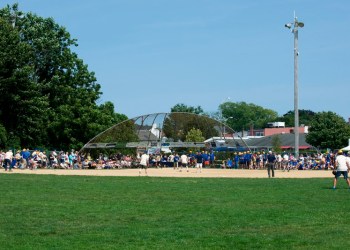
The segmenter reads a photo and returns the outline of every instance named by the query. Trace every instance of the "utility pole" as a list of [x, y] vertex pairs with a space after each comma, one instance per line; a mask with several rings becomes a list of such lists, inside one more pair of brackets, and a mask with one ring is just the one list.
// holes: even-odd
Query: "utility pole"
[[299, 54], [298, 47], [298, 30], [299, 26], [300, 28], [304, 27], [304, 23], [297, 20], [297, 18], [294, 12], [294, 22], [285, 24], [285, 27], [289, 29], [293, 27], [292, 32], [294, 35], [294, 114], [295, 112], [294, 119], [294, 125], [295, 147], [295, 156], [297, 160], [299, 157], [299, 118], [298, 97], [298, 58]]

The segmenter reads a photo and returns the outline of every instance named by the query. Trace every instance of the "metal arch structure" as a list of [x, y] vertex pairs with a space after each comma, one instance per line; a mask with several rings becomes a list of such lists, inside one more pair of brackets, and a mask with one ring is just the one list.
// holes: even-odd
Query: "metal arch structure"
[[[184, 112], [173, 112], [169, 113], [160, 113], [148, 114], [132, 118], [116, 124], [95, 136], [80, 149], [80, 153], [87, 150], [98, 149], [136, 148], [147, 149], [156, 147], [161, 149], [165, 147], [168, 148], [212, 148], [217, 147], [214, 141], [220, 141], [222, 147], [226, 147], [234, 151], [246, 150], [250, 150], [249, 147], [239, 134], [223, 122], [207, 116]], [[199, 129], [206, 140], [212, 138], [211, 143], [200, 141], [186, 141], [185, 137], [188, 131], [193, 128]]]

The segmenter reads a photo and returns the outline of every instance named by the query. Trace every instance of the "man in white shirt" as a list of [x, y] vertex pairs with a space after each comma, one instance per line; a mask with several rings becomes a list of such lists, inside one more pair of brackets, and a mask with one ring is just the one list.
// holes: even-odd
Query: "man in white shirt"
[[6, 172], [9, 165], [9, 171], [12, 171], [12, 164], [13, 154], [12, 150], [9, 150], [5, 153], [4, 166]]
[[139, 175], [141, 175], [141, 169], [143, 168], [145, 169], [145, 173], [147, 176], [147, 169], [149, 165], [149, 154], [148, 156], [147, 151], [146, 151], [141, 155], [140, 162]]
[[181, 167], [180, 172], [181, 172], [183, 167], [186, 167], [188, 173], [189, 169], [188, 171], [188, 157], [184, 152], [180, 157]]
[[342, 175], [343, 175], [350, 189], [350, 181], [348, 178], [348, 171], [350, 167], [350, 162], [349, 158], [343, 155], [343, 151], [341, 150], [339, 150], [335, 162], [335, 167], [336, 171], [333, 183], [333, 189], [336, 189], [337, 179]]
[[286, 152], [283, 156], [282, 164], [283, 166], [283, 171], [285, 171], [287, 169], [289, 173], [289, 166], [288, 168], [289, 162], [289, 157], [287, 153]]

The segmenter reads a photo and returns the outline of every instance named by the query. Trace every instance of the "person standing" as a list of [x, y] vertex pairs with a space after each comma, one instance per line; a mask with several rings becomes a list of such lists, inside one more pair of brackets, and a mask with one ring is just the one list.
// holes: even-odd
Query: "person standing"
[[343, 151], [341, 150], [339, 150], [335, 160], [335, 171], [336, 169], [335, 176], [333, 182], [333, 188], [331, 189], [336, 189], [337, 181], [342, 174], [347, 183], [349, 188], [350, 188], [350, 182], [348, 178], [348, 171], [350, 167], [350, 162], [349, 158], [343, 155]]
[[287, 170], [289, 173], [290, 168], [289, 167], [289, 157], [287, 153], [286, 152], [283, 156], [282, 165], [283, 171]]
[[209, 159], [209, 155], [207, 151], [202, 151], [203, 161], [203, 165], [204, 167], [209, 166], [209, 162], [210, 164]]
[[22, 158], [25, 159], [26, 163], [26, 166], [29, 166], [29, 159], [31, 155], [29, 151], [29, 149], [26, 149], [24, 148], [21, 153]]
[[238, 169], [239, 163], [239, 156], [235, 151], [234, 156], [234, 168], [237, 169]]
[[170, 153], [169, 157], [168, 155], [168, 161], [170, 165], [169, 166], [173, 167], [175, 169], [174, 159], [175, 157], [173, 153]]
[[178, 170], [179, 169], [179, 165], [177, 164], [179, 164], [180, 156], [176, 153], [174, 157], [174, 171], [175, 169]]
[[188, 165], [188, 157], [184, 152], [180, 157], [181, 166], [180, 171], [181, 172], [183, 167], [186, 167], [187, 172], [189, 172]]
[[149, 165], [149, 154], [148, 156], [147, 151], [146, 151], [141, 155], [140, 162], [139, 175], [141, 175], [141, 170], [142, 168], [145, 169], [145, 174], [148, 175], [147, 170], [147, 169]]
[[275, 156], [272, 152], [273, 151], [269, 151], [269, 152], [266, 158], [267, 162], [267, 167], [268, 175], [269, 179], [271, 177], [270, 172], [272, 172], [272, 177], [274, 177], [274, 166], [276, 161], [276, 157]]
[[5, 154], [4, 161], [4, 167], [6, 172], [7, 170], [8, 166], [9, 167], [9, 171], [12, 171], [12, 162], [13, 154], [12, 150], [8, 150]]
[[198, 173], [199, 170], [200, 174], [202, 172], [203, 162], [203, 154], [202, 156], [201, 152], [198, 152], [196, 156], [196, 170], [197, 168], [196, 172]]
[[210, 165], [214, 165], [215, 157], [214, 151], [211, 151], [209, 157], [210, 161]]

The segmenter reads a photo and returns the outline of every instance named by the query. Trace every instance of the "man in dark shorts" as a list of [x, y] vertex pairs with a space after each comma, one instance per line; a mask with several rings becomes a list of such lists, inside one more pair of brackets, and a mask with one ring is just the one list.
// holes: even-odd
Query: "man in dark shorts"
[[333, 188], [331, 189], [336, 189], [337, 181], [342, 174], [347, 183], [350, 189], [350, 181], [348, 178], [348, 173], [350, 166], [350, 162], [349, 158], [343, 155], [343, 151], [341, 150], [339, 150], [335, 161], [335, 167], [336, 171], [333, 183]]

